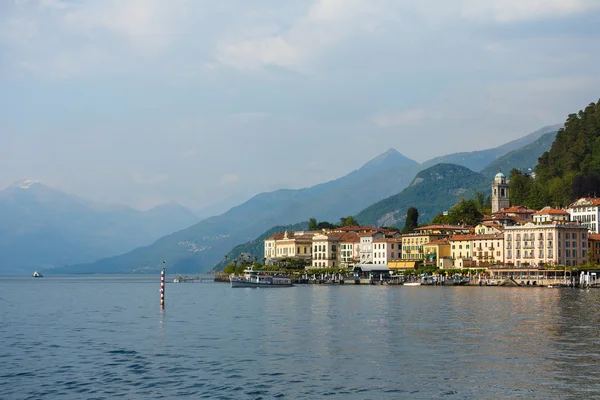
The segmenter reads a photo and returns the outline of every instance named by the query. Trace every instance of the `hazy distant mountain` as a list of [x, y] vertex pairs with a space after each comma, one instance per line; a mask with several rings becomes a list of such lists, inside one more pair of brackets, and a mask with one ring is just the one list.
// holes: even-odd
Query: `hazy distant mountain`
[[538, 163], [538, 159], [545, 152], [550, 150], [558, 132], [550, 132], [545, 134], [535, 141], [526, 145], [519, 149], [510, 152], [492, 162], [481, 171], [481, 174], [489, 178], [493, 177], [499, 170], [505, 171], [507, 176], [513, 168], [526, 172], [530, 172], [529, 169], [533, 170]]
[[217, 263], [235, 246], [253, 239], [273, 226], [291, 224], [314, 217], [320, 220], [338, 221], [340, 217], [352, 215], [376, 201], [397, 192], [406, 186], [419, 169], [419, 164], [394, 150], [390, 149], [344, 177], [308, 188], [295, 190], [285, 189], [259, 194], [242, 204], [232, 208], [223, 214], [206, 219], [188, 228], [162, 238], [152, 245], [135, 250], [117, 257], [100, 260], [91, 264], [79, 265], [59, 271], [64, 272], [137, 272], [157, 270], [160, 266], [160, 260], [167, 260], [172, 271], [181, 272], [190, 272], [210, 269]]
[[556, 133], [564, 124], [557, 124], [555, 125], [547, 126], [540, 129], [523, 137], [494, 148], [477, 151], [456, 153], [434, 158], [423, 163], [423, 168], [427, 168], [440, 163], [447, 163], [461, 165], [466, 167], [474, 171], [480, 171], [496, 159], [512, 151], [516, 150], [537, 140], [545, 134], [551, 132]]
[[394, 226], [403, 227], [408, 208], [414, 206], [419, 210], [419, 222], [427, 222], [439, 213], [447, 210], [464, 197], [472, 197], [478, 191], [487, 192], [491, 182], [481, 174], [472, 171], [462, 166], [451, 164], [439, 164], [418, 173], [410, 185], [401, 192], [378, 202], [370, 206], [356, 215], [357, 220], [363, 225], [388, 226]]
[[[273, 226], [293, 224], [314, 217], [321, 221], [337, 222], [341, 217], [358, 213], [376, 202], [399, 193], [413, 181], [413, 177], [436, 159], [420, 165], [391, 148], [344, 177], [304, 189], [284, 189], [260, 194], [220, 215], [208, 218], [188, 228], [164, 237], [149, 246], [143, 247], [119, 256], [99, 260], [91, 264], [77, 265], [61, 270], [67, 272], [146, 272], [159, 270], [162, 259], [166, 259], [172, 272], [192, 272], [209, 269], [222, 260], [224, 255], [237, 245], [253, 240]], [[451, 167], [441, 167], [431, 170], [448, 177], [443, 182], [449, 182], [454, 185], [436, 195], [434, 182], [442, 182], [429, 180], [424, 186], [415, 185], [399, 201], [390, 203], [392, 208], [398, 203], [401, 209], [407, 201], [416, 201], [421, 192], [417, 189], [425, 188], [429, 197], [422, 197], [423, 218], [431, 218], [436, 214], [428, 215], [428, 211], [438, 213], [440, 208], [449, 208], [465, 193], [478, 186], [483, 177], [467, 169], [455, 165]], [[479, 170], [505, 153], [536, 140], [546, 131], [553, 128], [549, 127], [497, 148], [477, 152], [448, 155], [448, 159], [460, 158], [459, 164], [475, 165]], [[386, 220], [374, 213], [358, 214], [369, 217], [365, 221], [358, 219], [362, 223], [374, 222], [398, 223], [403, 217], [399, 213], [407, 210], [390, 209], [391, 217]], [[485, 191], [490, 182], [485, 182]], [[469, 187], [468, 178], [473, 180]]]
[[125, 252], [142, 245], [151, 243], [163, 235], [196, 223], [199, 219], [193, 212], [175, 203], [165, 204], [145, 212], [122, 206], [104, 205], [87, 201], [66, 194], [34, 181], [22, 181], [0, 191], [0, 255], [0, 273], [18, 273], [88, 261]]

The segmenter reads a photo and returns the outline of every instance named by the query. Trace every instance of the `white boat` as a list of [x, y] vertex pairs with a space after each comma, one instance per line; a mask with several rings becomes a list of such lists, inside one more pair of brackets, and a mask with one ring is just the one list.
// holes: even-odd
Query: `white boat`
[[40, 273], [41, 272], [35, 271], [32, 276], [35, 278], [40, 278], [44, 276]]
[[248, 277], [242, 278], [230, 278], [231, 288], [242, 287], [251, 287], [255, 288], [260, 287], [270, 288], [279, 287], [288, 287], [293, 286], [292, 282], [290, 278], [269, 276], [270, 275], [259, 275], [255, 274]]
[[406, 282], [402, 285], [407, 286], [421, 286], [421, 282]]

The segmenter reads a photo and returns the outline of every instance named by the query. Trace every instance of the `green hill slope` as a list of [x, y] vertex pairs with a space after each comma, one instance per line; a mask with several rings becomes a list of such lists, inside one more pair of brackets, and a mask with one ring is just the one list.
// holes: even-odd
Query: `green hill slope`
[[236, 259], [243, 254], [249, 255], [251, 259], [254, 257], [261, 263], [264, 256], [264, 240], [269, 237], [279, 232], [288, 231], [292, 232], [293, 231], [308, 230], [308, 222], [303, 222], [297, 224], [278, 226], [273, 227], [268, 230], [255, 239], [235, 247], [225, 256], [223, 260], [216, 265], [213, 269], [217, 271], [222, 271], [228, 262]]
[[536, 166], [539, 158], [542, 154], [550, 149], [556, 137], [558, 131], [553, 131], [545, 134], [534, 142], [508, 153], [503, 156], [496, 159], [483, 169], [480, 173], [491, 179], [500, 170], [508, 172], [514, 168], [524, 172], [526, 172], [531, 168], [532, 171]]
[[491, 182], [482, 175], [459, 165], [449, 164], [439, 164], [419, 173], [408, 187], [398, 194], [376, 203], [357, 214], [356, 218], [362, 225], [393, 226], [400, 226], [404, 223], [406, 210], [413, 205], [419, 210], [419, 218], [420, 222], [431, 220], [436, 215], [452, 207], [461, 198], [472, 198], [477, 191], [488, 193]]

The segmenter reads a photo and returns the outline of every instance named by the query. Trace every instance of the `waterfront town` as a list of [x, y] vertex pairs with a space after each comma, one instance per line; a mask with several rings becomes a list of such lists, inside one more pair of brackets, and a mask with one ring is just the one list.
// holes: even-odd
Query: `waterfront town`
[[475, 271], [486, 278], [514, 278], [529, 279], [532, 283], [536, 280], [566, 279], [571, 274], [566, 271], [585, 264], [600, 264], [600, 238], [598, 223], [600, 216], [600, 198], [581, 198], [563, 209], [548, 207], [537, 210], [509, 203], [510, 182], [500, 171], [495, 177], [491, 187], [491, 215], [484, 216], [481, 222], [475, 226], [460, 226], [437, 224], [417, 227], [413, 231], [402, 234], [395, 230], [368, 226], [353, 226], [313, 231], [280, 232], [264, 240], [264, 260], [266, 265], [276, 265], [283, 260], [295, 260], [304, 264], [307, 270], [330, 269], [357, 270], [372, 278], [382, 279], [420, 268], [442, 271], [458, 270], [467, 273]]

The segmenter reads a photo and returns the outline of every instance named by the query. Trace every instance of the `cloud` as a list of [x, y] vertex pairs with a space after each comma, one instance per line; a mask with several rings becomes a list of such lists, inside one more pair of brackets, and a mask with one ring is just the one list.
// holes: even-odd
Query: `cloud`
[[433, 117], [427, 113], [425, 109], [413, 109], [411, 110], [406, 110], [395, 112], [380, 114], [373, 116], [371, 120], [376, 126], [383, 128], [387, 128], [405, 125], [410, 125], [418, 123], [427, 118]]
[[228, 173], [226, 174], [221, 175], [220, 180], [220, 184], [223, 185], [227, 185], [234, 184], [239, 182], [239, 176], [235, 174]]
[[462, 11], [462, 15], [468, 19], [482, 21], [486, 21], [490, 20], [503, 23], [509, 22], [541, 19], [562, 17], [580, 13], [594, 9], [600, 9], [600, 3], [596, 0], [504, 0], [500, 1], [490, 0], [486, 1], [478, 0], [467, 0], [463, 2]]
[[256, 70], [266, 66], [278, 66], [305, 72], [308, 65], [312, 59], [356, 30], [366, 30], [368, 20], [381, 11], [379, 6], [384, 3], [380, 0], [316, 0], [305, 15], [301, 16], [288, 28], [269, 34], [263, 34], [265, 29], [260, 27], [221, 39], [217, 44], [216, 59], [223, 64], [242, 70]]
[[153, 186], [163, 182], [168, 181], [169, 175], [165, 173], [161, 173], [151, 176], [145, 176], [142, 174], [134, 171], [131, 175], [132, 180], [137, 184], [143, 186]]

